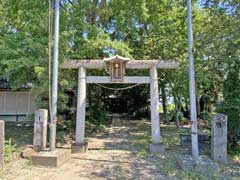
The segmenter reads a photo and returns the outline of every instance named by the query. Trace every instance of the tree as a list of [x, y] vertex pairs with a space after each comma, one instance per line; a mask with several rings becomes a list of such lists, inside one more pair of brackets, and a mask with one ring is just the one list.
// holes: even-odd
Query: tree
[[[59, 59], [60, 63], [70, 59], [90, 59], [101, 58], [115, 54], [126, 56], [136, 59], [175, 59], [181, 64], [177, 70], [159, 72], [159, 86], [162, 90], [162, 98], [166, 99], [165, 94], [173, 96], [176, 106], [175, 115], [184, 110], [184, 114], [188, 117], [188, 106], [189, 102], [188, 87], [187, 33], [186, 18], [186, 1], [153, 0], [123, 1], [115, 0], [92, 0], [62, 0], [60, 16], [60, 49]], [[0, 0], [0, 13], [1, 17], [0, 26], [0, 77], [8, 79], [16, 89], [29, 82], [33, 82], [41, 99], [46, 99], [44, 107], [48, 102], [48, 32], [48, 2], [44, 1], [10, 0], [6, 1]], [[212, 104], [216, 103], [223, 92], [223, 82], [232, 68], [239, 67], [239, 23], [239, 1], [206, 0], [193, 7], [193, 22], [195, 46], [194, 48], [195, 60], [197, 100], [204, 92], [208, 95]], [[65, 92], [72, 91], [72, 95], [77, 91], [76, 82], [77, 73], [73, 71], [59, 70], [59, 86], [60, 92], [59, 111], [64, 112], [66, 101]], [[145, 101], [140, 103], [128, 102], [140, 109], [148, 103], [148, 90], [145, 86], [137, 98]], [[104, 90], [93, 87], [94, 94], [104, 98]], [[148, 71], [127, 71], [128, 75], [140, 74], [144, 75], [149, 74]], [[88, 75], [105, 75], [106, 71], [94, 71], [88, 71]], [[134, 90], [120, 94], [135, 96]], [[164, 104], [165, 115], [168, 110]]]
[[204, 46], [206, 47], [204, 51], [202, 51], [203, 55], [208, 62], [207, 68], [214, 73], [223, 80], [219, 80], [213, 79], [215, 85], [219, 86], [223, 85], [223, 89], [218, 90], [213, 92], [214, 96], [223, 94], [223, 100], [222, 104], [218, 106], [217, 111], [224, 113], [228, 116], [228, 127], [229, 147], [233, 149], [237, 147], [237, 143], [239, 140], [239, 133], [240, 117], [239, 118], [240, 107], [239, 105], [240, 99], [239, 73], [240, 69], [240, 53], [239, 49], [240, 43], [240, 33], [239, 29], [240, 17], [239, 9], [240, 5], [240, 2], [237, 0], [230, 1], [230, 0], [225, 1], [221, 0], [204, 0], [202, 6], [210, 12], [210, 16], [207, 22], [201, 37], [201, 42], [200, 46]]
[[224, 83], [224, 101], [219, 106], [217, 110], [219, 112], [226, 114], [228, 118], [228, 139], [229, 141], [230, 149], [235, 149], [240, 148], [237, 145], [240, 135], [240, 76], [239, 71], [235, 70], [237, 69], [232, 69], [229, 73]]

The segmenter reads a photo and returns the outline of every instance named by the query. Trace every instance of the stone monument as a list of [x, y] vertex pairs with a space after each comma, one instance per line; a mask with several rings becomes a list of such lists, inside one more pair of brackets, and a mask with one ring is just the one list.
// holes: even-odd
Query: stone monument
[[57, 149], [53, 152], [49, 152], [47, 146], [46, 148], [47, 142], [47, 134], [48, 110], [44, 109], [40, 109], [36, 111], [35, 112], [34, 132], [34, 139], [33, 141], [34, 149], [36, 152], [31, 155], [32, 163], [33, 165], [38, 166], [53, 167], [57, 167], [59, 166], [71, 158], [71, 150], [69, 149]]
[[211, 125], [211, 156], [214, 161], [225, 162], [227, 162], [227, 116], [222, 114], [221, 114], [218, 113], [214, 115]]
[[47, 133], [47, 128], [48, 114], [48, 110], [44, 109], [40, 109], [36, 111], [35, 111], [34, 128], [34, 138], [33, 140], [34, 150], [38, 151], [46, 149]]

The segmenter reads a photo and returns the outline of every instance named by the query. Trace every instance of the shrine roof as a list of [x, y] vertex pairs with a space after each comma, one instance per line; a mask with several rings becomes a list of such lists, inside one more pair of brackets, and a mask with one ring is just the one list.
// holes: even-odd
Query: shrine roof
[[117, 61], [115, 60], [120, 61], [126, 61], [126, 62], [132, 59], [125, 57], [124, 57], [117, 55], [113, 56], [112, 56], [108, 58], [104, 58], [103, 61], [108, 62]]

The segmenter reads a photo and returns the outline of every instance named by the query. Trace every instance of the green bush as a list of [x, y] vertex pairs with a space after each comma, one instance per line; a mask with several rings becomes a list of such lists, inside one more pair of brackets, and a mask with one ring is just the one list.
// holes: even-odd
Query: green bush
[[233, 70], [228, 74], [227, 78], [224, 83], [224, 101], [217, 106], [216, 111], [220, 113], [226, 114], [228, 118], [228, 145], [230, 150], [235, 150], [239, 149], [240, 131], [240, 79], [238, 70]]
[[87, 128], [89, 133], [96, 132], [101, 132], [105, 129], [106, 121], [106, 112], [104, 108], [99, 106], [91, 106], [90, 110], [89, 111], [90, 116], [87, 118], [86, 127]]
[[57, 131], [56, 136], [56, 140], [57, 142], [64, 143], [64, 139], [66, 135], [66, 132], [64, 131]]
[[8, 162], [9, 161], [14, 158], [14, 154], [15, 156], [18, 151], [18, 149], [16, 145], [17, 144], [13, 144], [12, 142], [12, 139], [10, 138], [9, 140], [5, 141], [4, 150], [4, 160]]
[[201, 119], [211, 121], [212, 117], [212, 113], [207, 111], [204, 111], [200, 113], [200, 117]]
[[27, 114], [25, 118], [26, 121], [34, 121], [34, 114], [30, 113], [31, 114]]

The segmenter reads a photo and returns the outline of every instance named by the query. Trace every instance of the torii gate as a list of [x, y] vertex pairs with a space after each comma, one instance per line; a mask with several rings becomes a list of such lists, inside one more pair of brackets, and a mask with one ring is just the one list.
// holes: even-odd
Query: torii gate
[[[160, 143], [160, 131], [159, 108], [159, 101], [158, 80], [158, 76], [157, 69], [173, 69], [178, 67], [179, 63], [175, 61], [149, 60], [131, 60], [128, 58], [122, 57], [117, 55], [109, 58], [105, 58], [102, 60], [70, 60], [62, 65], [62, 68], [67, 69], [78, 69], [78, 90], [77, 105], [76, 128], [76, 143], [72, 147], [72, 152], [85, 152], [87, 149], [87, 143], [84, 138], [85, 138], [85, 120], [86, 98], [86, 83], [118, 83], [122, 84], [131, 83], [139, 83], [146, 84], [150, 83], [151, 114], [151, 132], [152, 142], [150, 146], [150, 150], [157, 152], [164, 152], [164, 147]], [[150, 76], [125, 76], [125, 69], [150, 69]], [[110, 76], [87, 76], [86, 73], [87, 69], [104, 69], [103, 68], [108, 69]]]

